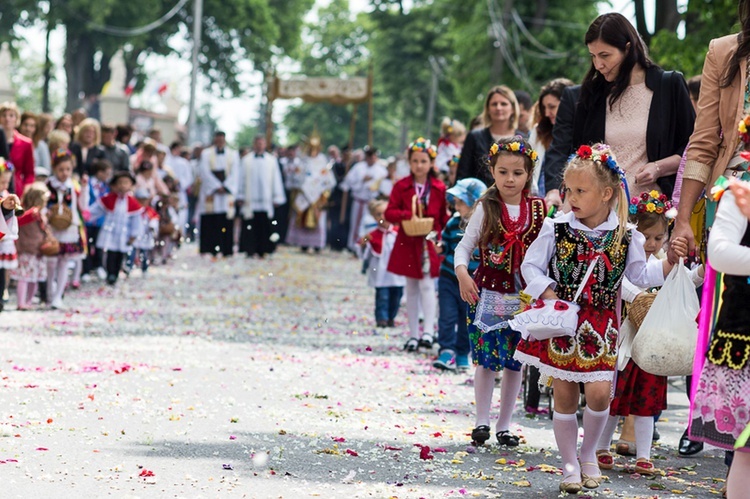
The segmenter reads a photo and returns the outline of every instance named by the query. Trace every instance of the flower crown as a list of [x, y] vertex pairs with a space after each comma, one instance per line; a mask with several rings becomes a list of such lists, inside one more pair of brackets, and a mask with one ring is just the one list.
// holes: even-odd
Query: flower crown
[[750, 143], [750, 134], [749, 130], [750, 126], [750, 115], [746, 115], [741, 121], [740, 119], [738, 126], [739, 138], [742, 142], [746, 144]]
[[418, 152], [423, 152], [427, 153], [430, 158], [434, 160], [437, 156], [437, 152], [435, 148], [428, 139], [422, 138], [424, 137], [419, 137], [413, 142], [408, 145], [408, 150]]
[[589, 160], [602, 165], [617, 175], [621, 182], [625, 190], [627, 199], [630, 198], [626, 177], [624, 172], [617, 163], [614, 156], [605, 152], [610, 150], [609, 146], [605, 144], [598, 144], [593, 148], [587, 145], [581, 145], [576, 152], [570, 156], [568, 161], [578, 158], [585, 160]]
[[1, 157], [0, 158], [0, 173], [2, 172], [9, 171], [13, 171], [13, 165], [5, 160], [5, 158]]
[[638, 197], [633, 197], [630, 202], [629, 211], [630, 214], [634, 215], [638, 213], [649, 213], [664, 214], [669, 218], [673, 218], [671, 212], [673, 207], [671, 202], [665, 194], [661, 194], [655, 190], [648, 192], [644, 192]]
[[493, 143], [489, 150], [488, 159], [489, 160], [501, 151], [504, 151], [512, 153], [519, 153], [528, 157], [532, 160], [533, 164], [537, 162], [538, 156], [537, 152], [518, 137], [519, 140], [515, 140], [501, 145], [497, 143]]
[[53, 157], [53, 159], [62, 158], [60, 157], [68, 156], [72, 156], [71, 152], [68, 149], [64, 148], [59, 148], [54, 152]]

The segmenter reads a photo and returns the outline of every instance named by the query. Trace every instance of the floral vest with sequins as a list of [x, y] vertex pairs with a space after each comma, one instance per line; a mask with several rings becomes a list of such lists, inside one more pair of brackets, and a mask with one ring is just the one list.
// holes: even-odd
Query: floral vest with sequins
[[[723, 281], [725, 288], [722, 294], [722, 303], [715, 326], [707, 358], [713, 364], [737, 370], [743, 369], [750, 360], [750, 308], [747, 304], [750, 300], [750, 277], [724, 274]], [[747, 229], [740, 243], [741, 246], [750, 247], [750, 229]]]
[[[555, 223], [555, 251], [549, 265], [549, 276], [557, 282], [556, 293], [563, 300], [572, 301], [580, 285], [585, 287], [578, 304], [587, 303], [599, 309], [615, 310], [621, 284], [625, 269], [628, 249], [632, 237], [629, 230], [619, 243], [615, 239], [617, 229], [605, 232], [601, 238], [594, 242], [581, 231], [570, 227], [568, 223]], [[590, 264], [595, 261], [596, 267], [586, 284], [581, 282]]]
[[520, 278], [519, 267], [527, 248], [538, 236], [542, 228], [545, 216], [543, 199], [535, 198], [527, 198], [528, 206], [527, 224], [517, 233], [509, 233], [498, 220], [500, 230], [496, 237], [487, 245], [480, 248], [480, 264], [474, 276], [474, 280], [480, 289], [487, 289], [503, 293], [517, 293], [526, 286]]

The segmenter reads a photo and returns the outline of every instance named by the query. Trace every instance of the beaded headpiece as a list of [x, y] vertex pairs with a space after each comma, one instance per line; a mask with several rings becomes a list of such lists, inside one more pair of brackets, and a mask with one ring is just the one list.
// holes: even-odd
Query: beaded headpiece
[[638, 197], [633, 197], [630, 202], [629, 211], [630, 214], [634, 215], [638, 213], [649, 213], [664, 214], [668, 218], [673, 218], [672, 207], [672, 203], [665, 194], [661, 194], [655, 190], [648, 192], [644, 192]]
[[408, 150], [416, 152], [423, 152], [427, 153], [430, 158], [434, 160], [437, 156], [437, 152], [435, 148], [428, 139], [422, 138], [424, 137], [419, 137], [413, 142], [408, 145]]
[[535, 165], [538, 158], [537, 152], [532, 148], [526, 144], [520, 136], [516, 136], [514, 140], [503, 144], [493, 143], [489, 150], [488, 159], [489, 160], [501, 151], [504, 151], [512, 153], [517, 153], [529, 157]]
[[60, 157], [68, 156], [72, 156], [71, 152], [68, 149], [64, 148], [58, 148], [53, 154], [53, 159], [62, 158]]
[[1, 157], [0, 158], [0, 173], [7, 171], [13, 171], [13, 165], [5, 160], [5, 158]]
[[598, 144], [593, 148], [587, 145], [580, 146], [576, 152], [570, 156], [568, 161], [578, 158], [585, 160], [590, 160], [605, 167], [617, 175], [621, 182], [625, 190], [627, 199], [630, 199], [629, 191], [625, 174], [616, 161], [613, 155], [606, 152], [611, 150], [607, 144]]

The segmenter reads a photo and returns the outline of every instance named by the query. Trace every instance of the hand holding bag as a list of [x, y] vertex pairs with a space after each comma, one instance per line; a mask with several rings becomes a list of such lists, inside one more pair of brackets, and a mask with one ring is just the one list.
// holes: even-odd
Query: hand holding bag
[[578, 314], [580, 307], [577, 302], [598, 261], [598, 256], [589, 266], [572, 302], [559, 299], [555, 300], [543, 300], [539, 299], [532, 303], [529, 309], [517, 315], [507, 323], [513, 329], [520, 332], [522, 339], [531, 341], [536, 340], [541, 341], [560, 336], [575, 336], [578, 324]]
[[681, 258], [679, 264], [674, 266], [644, 319], [632, 343], [632, 358], [639, 367], [650, 374], [665, 376], [679, 376], [692, 374], [698, 326], [696, 320], [700, 307], [695, 287]]

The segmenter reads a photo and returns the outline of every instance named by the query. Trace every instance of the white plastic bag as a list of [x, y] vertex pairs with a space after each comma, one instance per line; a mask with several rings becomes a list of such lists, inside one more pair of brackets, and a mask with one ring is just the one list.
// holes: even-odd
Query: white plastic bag
[[681, 258], [680, 263], [674, 266], [654, 301], [632, 343], [632, 358], [640, 368], [651, 374], [665, 376], [679, 376], [692, 374], [698, 326], [696, 320], [700, 307], [695, 287]]

